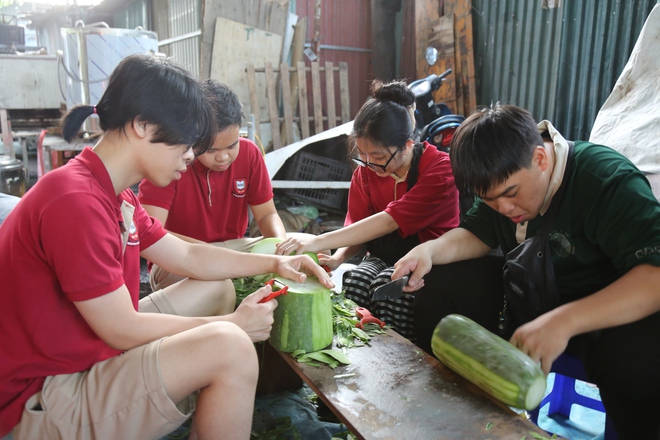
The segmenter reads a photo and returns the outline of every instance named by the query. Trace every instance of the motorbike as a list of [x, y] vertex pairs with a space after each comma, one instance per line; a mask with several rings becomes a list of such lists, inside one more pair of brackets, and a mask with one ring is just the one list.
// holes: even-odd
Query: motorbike
[[[417, 129], [416, 140], [425, 141], [435, 146], [441, 151], [449, 153], [450, 144], [455, 131], [465, 119], [464, 115], [453, 114], [446, 104], [434, 101], [433, 93], [439, 89], [446, 77], [452, 73], [452, 69], [448, 69], [439, 75], [433, 74], [413, 82], [408, 86], [415, 96], [416, 109], [415, 114]], [[462, 219], [474, 202], [473, 196], [461, 195], [459, 201], [461, 215]], [[429, 65], [435, 64], [437, 57], [437, 50], [429, 47], [426, 58]]]
[[[464, 116], [452, 113], [446, 104], [434, 101], [433, 93], [439, 89], [446, 77], [452, 73], [452, 69], [448, 69], [440, 75], [432, 74], [425, 78], [414, 81], [408, 86], [415, 96], [416, 107], [415, 114], [417, 129], [417, 136], [419, 141], [427, 141], [443, 151], [448, 152], [450, 143], [456, 128], [465, 120]], [[427, 51], [427, 62], [431, 65], [435, 64], [437, 57], [437, 50], [430, 47]]]

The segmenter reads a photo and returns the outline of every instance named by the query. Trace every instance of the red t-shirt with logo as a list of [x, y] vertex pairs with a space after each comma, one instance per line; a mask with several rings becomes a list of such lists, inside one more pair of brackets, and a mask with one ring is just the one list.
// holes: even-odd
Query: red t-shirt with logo
[[139, 184], [139, 199], [142, 204], [156, 206], [169, 211], [165, 226], [167, 230], [207, 242], [220, 242], [244, 237], [248, 226], [248, 205], [256, 206], [267, 202], [273, 198], [273, 191], [263, 157], [258, 147], [248, 139], [241, 138], [238, 156], [226, 171], [218, 172], [210, 170], [199, 161], [195, 161], [182, 176], [182, 178], [163, 188], [158, 187], [145, 179]]
[[[92, 149], [87, 148], [65, 166], [47, 173], [22, 199], [0, 229], [0, 266], [3, 279], [0, 285], [0, 301], [2, 312], [0, 326], [0, 438], [10, 431], [20, 420], [25, 402], [33, 394], [40, 391], [47, 376], [85, 371], [95, 364], [120, 353], [103, 342], [92, 330], [77, 310], [73, 302], [93, 299], [114, 291], [125, 284], [130, 292], [136, 311], [139, 298], [140, 276], [139, 253], [161, 239], [166, 233], [158, 221], [147, 215], [130, 188], [117, 196], [106, 168]], [[124, 201], [135, 207], [133, 222], [123, 218], [120, 208]], [[122, 240], [122, 229], [129, 232], [125, 249]]]

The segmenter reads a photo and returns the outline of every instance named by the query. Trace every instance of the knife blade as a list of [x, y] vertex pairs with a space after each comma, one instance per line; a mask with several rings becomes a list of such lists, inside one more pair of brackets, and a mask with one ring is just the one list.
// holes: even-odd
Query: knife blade
[[377, 301], [396, 299], [400, 298], [403, 294], [403, 287], [408, 284], [409, 276], [404, 276], [404, 277], [394, 280], [382, 285], [375, 289], [373, 295], [372, 300]]

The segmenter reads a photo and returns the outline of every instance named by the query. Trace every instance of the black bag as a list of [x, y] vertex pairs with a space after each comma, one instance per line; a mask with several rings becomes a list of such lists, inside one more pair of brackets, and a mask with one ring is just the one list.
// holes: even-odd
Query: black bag
[[505, 294], [504, 308], [500, 321], [500, 330], [506, 334], [505, 321], [513, 321], [514, 325], [512, 329], [534, 319], [544, 313], [560, 305], [559, 295], [556, 287], [553, 264], [549, 246], [548, 234], [558, 210], [568, 179], [573, 155], [573, 143], [569, 141], [569, 149], [565, 172], [560, 186], [555, 194], [538, 230], [534, 236], [527, 239], [511, 251], [507, 253], [503, 271], [504, 290]]

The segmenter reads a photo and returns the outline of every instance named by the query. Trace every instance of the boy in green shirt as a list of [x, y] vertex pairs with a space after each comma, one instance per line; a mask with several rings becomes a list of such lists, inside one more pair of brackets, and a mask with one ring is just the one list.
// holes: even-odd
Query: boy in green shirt
[[657, 438], [660, 433], [660, 399], [660, 279], [660, 206], [643, 174], [625, 157], [606, 147], [578, 141], [574, 145], [571, 168], [565, 173], [569, 144], [549, 122], [544, 121], [537, 125], [529, 113], [514, 106], [497, 104], [473, 113], [456, 132], [451, 147], [452, 165], [458, 189], [478, 197], [460, 226], [437, 239], [420, 245], [396, 263], [393, 279], [412, 273], [406, 291], [418, 290], [416, 310], [426, 310], [426, 327], [419, 339], [430, 340], [430, 330], [445, 314], [459, 313], [473, 318], [492, 331], [497, 331], [499, 315], [503, 307], [501, 278], [482, 283], [478, 289], [445, 288], [448, 271], [442, 265], [483, 257], [498, 247], [506, 254], [527, 238], [533, 236], [563, 179], [566, 186], [556, 217], [548, 235], [560, 305], [528, 322], [512, 316], [503, 336], [533, 359], [548, 373], [554, 360], [566, 350], [583, 360], [588, 379], [599, 386], [603, 403], [621, 438]]

